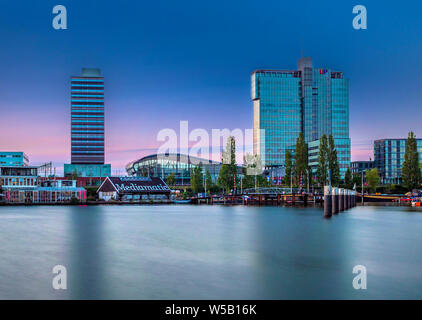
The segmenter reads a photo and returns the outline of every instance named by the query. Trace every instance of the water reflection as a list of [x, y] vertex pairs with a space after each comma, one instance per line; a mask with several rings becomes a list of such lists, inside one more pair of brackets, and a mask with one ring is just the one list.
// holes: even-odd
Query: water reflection
[[68, 274], [69, 290], [72, 299], [96, 299], [107, 298], [107, 289], [104, 269], [105, 265], [104, 256], [104, 247], [105, 241], [104, 226], [106, 218], [102, 207], [98, 206], [87, 207], [85, 206], [70, 206], [68, 217], [69, 228], [71, 236], [70, 241]]
[[[422, 298], [422, 249], [422, 210], [408, 207], [356, 207], [329, 220], [324, 219], [321, 208], [193, 206], [108, 206], [0, 207], [0, 257], [0, 298], [115, 299], [311, 299], [411, 299]], [[68, 290], [64, 292], [53, 291], [51, 269], [56, 264], [65, 264], [68, 272]], [[353, 265], [366, 265], [368, 272], [368, 290], [353, 290]]]

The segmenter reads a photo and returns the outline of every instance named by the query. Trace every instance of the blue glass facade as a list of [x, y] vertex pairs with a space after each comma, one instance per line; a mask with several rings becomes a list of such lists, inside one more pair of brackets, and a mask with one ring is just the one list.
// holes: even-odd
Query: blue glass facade
[[2, 152], [0, 150], [0, 166], [28, 166], [29, 164], [29, 159], [27, 155], [23, 152], [10, 152], [6, 151]]
[[301, 107], [300, 72], [294, 71], [275, 71], [263, 70], [252, 73], [252, 93], [254, 120], [254, 153], [259, 154], [264, 165], [277, 165], [284, 164], [285, 160], [285, 150], [288, 149], [294, 150], [297, 137], [302, 129], [301, 119], [302, 115]]
[[298, 63], [298, 70], [288, 71], [258, 70], [252, 73], [252, 97], [254, 108], [254, 152], [260, 156], [266, 166], [277, 166], [286, 164], [284, 157], [286, 149], [294, 150], [297, 137], [302, 131], [309, 148], [309, 160], [312, 170], [316, 171], [317, 155], [319, 151], [319, 140], [324, 134], [333, 136], [337, 151], [341, 175], [343, 176], [350, 165], [349, 112], [349, 81], [343, 77], [343, 73], [326, 69], [313, 68], [311, 57], [302, 57]]
[[[398, 184], [402, 183], [401, 170], [403, 165], [407, 139], [382, 139], [374, 141], [374, 167], [378, 169], [382, 184]], [[417, 149], [419, 153], [419, 162], [422, 162], [422, 139], [417, 139]]]
[[67, 177], [71, 176], [75, 174], [79, 177], [104, 177], [111, 176], [111, 164], [64, 164], [64, 176]]
[[[71, 80], [71, 164], [104, 164], [104, 80], [99, 69], [88, 69], [84, 68], [82, 71], [82, 76], [72, 77]], [[94, 172], [101, 169], [100, 167]]]

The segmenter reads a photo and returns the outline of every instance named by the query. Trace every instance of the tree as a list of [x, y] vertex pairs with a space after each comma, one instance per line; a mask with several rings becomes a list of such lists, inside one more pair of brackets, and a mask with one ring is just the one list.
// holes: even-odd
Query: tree
[[341, 178], [340, 177], [340, 172], [337, 155], [337, 151], [335, 148], [334, 138], [331, 134], [329, 137], [329, 146], [327, 154], [328, 162], [328, 169], [330, 170], [331, 176], [331, 183], [333, 186], [337, 186], [340, 182]]
[[292, 169], [293, 164], [292, 161], [292, 156], [290, 150], [286, 149], [285, 154], [285, 169], [284, 184], [286, 185], [290, 185], [291, 181]]
[[230, 136], [227, 141], [226, 149], [223, 150], [222, 159], [222, 165], [220, 169], [219, 176], [217, 182], [218, 186], [222, 188], [227, 191], [230, 191], [234, 187], [234, 183], [238, 183], [237, 174], [237, 170], [235, 148], [235, 138], [232, 136]]
[[194, 167], [191, 172], [191, 187], [193, 191], [193, 192], [198, 193], [203, 191], [203, 186], [202, 182], [203, 180], [202, 167], [200, 163], [199, 165]]
[[328, 151], [327, 140], [327, 136], [324, 134], [320, 140], [319, 151], [318, 163], [316, 175], [317, 175], [317, 180], [320, 186], [324, 186], [327, 182], [328, 174], [328, 161], [327, 157]]
[[356, 190], [361, 189], [362, 183], [362, 173], [357, 173], [359, 174], [353, 174], [352, 177], [352, 184], [355, 185], [356, 183]]
[[175, 173], [172, 173], [167, 177], [166, 182], [168, 185], [173, 186], [176, 184], [176, 180]]
[[352, 189], [353, 187], [353, 183], [352, 179], [353, 180], [351, 171], [349, 167], [348, 167], [345, 174], [344, 184], [347, 189]]
[[207, 168], [205, 176], [205, 182], [206, 190], [209, 191], [214, 187], [210, 173]]
[[377, 168], [374, 168], [366, 171], [366, 179], [370, 188], [373, 192], [375, 192], [376, 188], [379, 184], [380, 180], [380, 177]]
[[77, 170], [75, 169], [71, 175], [71, 180], [77, 180], [78, 178]]
[[410, 190], [414, 189], [420, 186], [421, 182], [421, 172], [419, 162], [419, 155], [417, 149], [417, 144], [415, 136], [413, 132], [410, 132], [407, 139], [403, 165], [402, 170], [402, 177], [404, 185]]
[[301, 132], [298, 137], [296, 143], [295, 169], [296, 178], [299, 183], [303, 181], [305, 185], [306, 184], [307, 172], [309, 168], [308, 167], [308, 147], [306, 143], [305, 142], [303, 133]]

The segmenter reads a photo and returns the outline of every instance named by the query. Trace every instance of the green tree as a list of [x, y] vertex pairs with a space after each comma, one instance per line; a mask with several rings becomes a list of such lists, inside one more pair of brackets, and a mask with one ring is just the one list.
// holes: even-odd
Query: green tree
[[362, 173], [357, 173], [359, 174], [353, 174], [352, 179], [352, 184], [355, 185], [356, 183], [356, 190], [361, 189], [362, 183]]
[[402, 177], [405, 187], [411, 190], [419, 187], [421, 183], [421, 173], [419, 161], [419, 157], [417, 149], [417, 145], [416, 138], [413, 132], [410, 132], [407, 139], [403, 165], [402, 170]]
[[175, 173], [172, 173], [167, 177], [166, 182], [169, 186], [174, 186], [176, 183], [176, 178]]
[[235, 150], [236, 152], [235, 144], [235, 140], [233, 136], [230, 136], [227, 141], [226, 149], [223, 150], [222, 161], [222, 165], [220, 169], [219, 176], [217, 181], [217, 185], [227, 191], [229, 191], [234, 188], [234, 183], [238, 184], [237, 173], [236, 157]]
[[330, 171], [331, 175], [331, 184], [334, 186], [338, 186], [340, 182], [341, 178], [340, 175], [340, 171], [338, 162], [337, 151], [335, 148], [335, 144], [334, 139], [332, 135], [330, 135], [329, 138], [329, 146], [327, 155], [328, 161], [328, 167]]
[[366, 173], [366, 179], [371, 190], [374, 192], [376, 191], [376, 187], [379, 185], [380, 179], [380, 177], [377, 168], [372, 168], [374, 169], [367, 170]]
[[284, 184], [289, 186], [291, 182], [291, 177], [293, 168], [293, 164], [292, 157], [290, 150], [286, 149], [285, 154], [285, 169]]
[[201, 164], [199, 164], [192, 169], [191, 174], [191, 187], [193, 191], [193, 192], [198, 193], [203, 191], [203, 182], [202, 184], [203, 179], [202, 168]]
[[352, 179], [353, 180], [351, 171], [349, 167], [348, 167], [345, 174], [344, 184], [346, 188], [351, 189], [353, 188], [353, 183]]
[[208, 172], [208, 168], [206, 171], [205, 178], [205, 184], [207, 192], [208, 192], [214, 188], [214, 185], [212, 181], [212, 178], [209, 171]]
[[71, 175], [71, 180], [77, 180], [78, 178], [77, 170], [75, 169]]
[[301, 132], [298, 137], [296, 143], [295, 169], [296, 179], [299, 183], [303, 181], [306, 186], [307, 173], [308, 167], [308, 147], [306, 143], [305, 142], [303, 133]]
[[328, 169], [329, 161], [327, 157], [328, 153], [327, 137], [324, 133], [320, 140], [319, 151], [318, 163], [316, 175], [317, 175], [317, 180], [320, 186], [324, 186], [327, 182], [328, 178]]

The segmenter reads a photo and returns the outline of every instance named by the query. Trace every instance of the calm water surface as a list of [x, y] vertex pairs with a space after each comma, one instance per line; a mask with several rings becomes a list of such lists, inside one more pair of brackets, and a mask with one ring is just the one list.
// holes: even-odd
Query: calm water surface
[[[323, 219], [321, 208], [190, 206], [58, 206], [0, 207], [0, 299], [297, 299], [337, 299], [422, 298], [422, 210], [402, 207], [357, 207], [329, 220]], [[52, 268], [56, 265], [63, 265], [67, 267], [68, 289], [60, 291], [52, 289]], [[365, 265], [368, 273], [368, 290], [354, 290], [352, 284], [353, 276], [352, 270], [355, 265]]]

